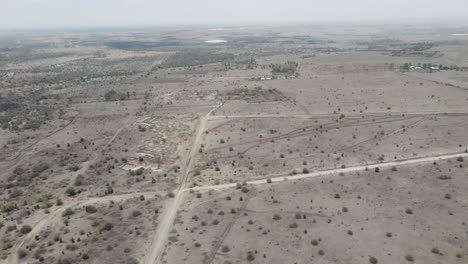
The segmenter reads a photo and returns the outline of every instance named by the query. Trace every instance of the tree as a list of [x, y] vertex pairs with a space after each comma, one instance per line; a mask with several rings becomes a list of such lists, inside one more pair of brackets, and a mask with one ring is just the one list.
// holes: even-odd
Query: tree
[[118, 96], [116, 91], [115, 90], [111, 90], [107, 92], [106, 92], [104, 96], [106, 102], [107, 101], [116, 101]]
[[410, 64], [408, 63], [404, 63], [403, 68], [403, 70], [408, 71], [410, 68]]

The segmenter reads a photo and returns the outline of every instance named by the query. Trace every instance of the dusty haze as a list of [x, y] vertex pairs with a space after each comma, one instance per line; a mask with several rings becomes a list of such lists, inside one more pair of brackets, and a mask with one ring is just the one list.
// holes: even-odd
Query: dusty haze
[[98, 1], [84, 0], [80, 1], [64, 0], [2, 0], [0, 12], [0, 28], [18, 28], [57, 27], [128, 26], [176, 24], [208, 24], [243, 23], [300, 22], [405, 22], [420, 21], [437, 23], [443, 20], [457, 21], [462, 20], [466, 21], [466, 10], [468, 10], [468, 2], [464, 0], [431, 1], [423, 0], [383, 0], [379, 1], [371, 0], [357, 0], [353, 1], [337, 0], [322, 1], [310, 0], [294, 0], [290, 1], [264, 0], [251, 1], [247, 0], [230, 1], [208, 0], [191, 1], [187, 0], [165, 1], [139, 0], [104, 0]]

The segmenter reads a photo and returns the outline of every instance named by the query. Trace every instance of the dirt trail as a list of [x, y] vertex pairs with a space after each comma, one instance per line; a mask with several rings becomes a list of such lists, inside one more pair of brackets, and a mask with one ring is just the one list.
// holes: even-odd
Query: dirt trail
[[[320, 114], [315, 114], [311, 115], [303, 114], [283, 115], [279, 114], [271, 114], [249, 115], [220, 115], [210, 116], [208, 120], [221, 120], [238, 119], [261, 118], [289, 118], [306, 119], [335, 117], [341, 113], [334, 114], [332, 113], [322, 113]], [[381, 112], [357, 113], [345, 113], [347, 117], [358, 116], [363, 116], [361, 115], [370, 116], [378, 116], [382, 115], [386, 116], [403, 115], [464, 115], [468, 115], [468, 112], [451, 112], [429, 111], [407, 112], [393, 112], [383, 111]]]
[[[295, 175], [289, 176], [283, 176], [279, 175], [271, 178], [263, 179], [248, 181], [245, 183], [248, 185], [253, 185], [266, 184], [268, 179], [273, 183], [276, 182], [280, 182], [292, 180], [297, 180], [317, 177], [331, 175], [333, 174], [346, 173], [358, 171], [364, 171], [367, 167], [370, 171], [378, 167], [379, 169], [391, 167], [395, 166], [396, 167], [406, 165], [416, 164], [421, 163], [425, 163], [449, 159], [454, 159], [460, 157], [468, 158], [468, 153], [464, 152], [458, 152], [460, 153], [442, 154], [432, 156], [408, 159], [386, 162], [376, 163], [364, 165], [360, 165], [344, 168], [335, 169], [320, 171], [304, 174]], [[214, 190], [228, 188], [232, 188], [236, 187], [237, 183], [230, 183], [226, 184], [204, 186], [195, 187], [191, 188], [195, 191], [200, 190]]]
[[242, 203], [240, 208], [237, 209], [237, 211], [228, 224], [224, 229], [220, 236], [215, 240], [213, 247], [204, 263], [211, 264], [213, 263], [217, 253], [224, 242], [226, 238], [229, 234], [230, 233], [233, 226], [241, 215], [245, 212], [247, 206], [251, 198], [254, 194], [253, 192], [249, 192]]
[[164, 248], [169, 233], [176, 216], [180, 204], [183, 199], [184, 192], [188, 190], [185, 187], [190, 174], [191, 169], [200, 144], [203, 133], [204, 132], [210, 116], [215, 110], [222, 106], [222, 103], [214, 108], [204, 116], [201, 118], [191, 150], [184, 166], [183, 177], [179, 181], [179, 186], [176, 191], [174, 199], [170, 205], [166, 209], [162, 216], [162, 219], [158, 226], [152, 243], [150, 248], [150, 252], [146, 255], [143, 261], [143, 264], [150, 264], [157, 263], [160, 258], [160, 254]]

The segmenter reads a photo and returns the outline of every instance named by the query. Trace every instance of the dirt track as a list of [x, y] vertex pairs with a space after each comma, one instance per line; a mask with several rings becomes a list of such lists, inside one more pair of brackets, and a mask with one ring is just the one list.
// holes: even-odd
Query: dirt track
[[179, 181], [179, 186], [176, 191], [174, 199], [171, 204], [170, 203], [162, 216], [162, 220], [158, 226], [155, 236], [151, 245], [150, 252], [145, 257], [143, 263], [146, 264], [156, 263], [159, 261], [160, 255], [168, 236], [171, 227], [177, 213], [178, 208], [183, 198], [183, 195], [186, 190], [186, 185], [194, 160], [196, 154], [204, 131], [208, 122], [209, 117], [213, 111], [219, 108], [222, 104], [214, 108], [203, 117], [201, 118], [193, 144], [190, 152], [185, 164], [182, 177]]

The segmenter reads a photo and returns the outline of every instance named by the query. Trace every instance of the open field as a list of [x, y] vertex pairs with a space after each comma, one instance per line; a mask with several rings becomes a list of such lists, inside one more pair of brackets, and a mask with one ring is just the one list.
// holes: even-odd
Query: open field
[[201, 27], [188, 30], [154, 29], [62, 33], [36, 32], [0, 35], [0, 224], [0, 263], [10, 264], [31, 263], [120, 263], [124, 264], [189, 263], [466, 263], [468, 258], [467, 222], [468, 96], [468, 36], [452, 34], [463, 29], [463, 25], [431, 29], [421, 26], [305, 26], [233, 27], [216, 30]]

